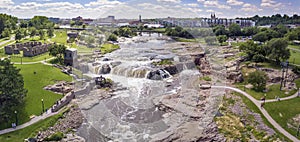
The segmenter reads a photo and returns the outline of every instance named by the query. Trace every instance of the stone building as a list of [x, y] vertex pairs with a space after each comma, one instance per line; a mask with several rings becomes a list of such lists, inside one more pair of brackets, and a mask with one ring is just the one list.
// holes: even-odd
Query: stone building
[[44, 44], [41, 42], [27, 42], [25, 43], [20, 43], [12, 45], [6, 46], [5, 47], [5, 54], [11, 55], [14, 54], [20, 54], [21, 51], [23, 51], [23, 56], [26, 57], [31, 57], [35, 56], [48, 52], [48, 47], [49, 47], [53, 44]]
[[68, 48], [65, 50], [64, 59], [64, 64], [67, 66], [76, 66], [77, 58], [77, 49], [73, 48]]

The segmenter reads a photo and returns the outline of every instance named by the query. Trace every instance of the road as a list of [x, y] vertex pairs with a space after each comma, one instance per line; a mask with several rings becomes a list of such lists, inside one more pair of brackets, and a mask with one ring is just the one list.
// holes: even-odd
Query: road
[[[0, 46], [4, 45], [9, 42], [14, 40], [14, 36], [13, 36], [8, 40], [7, 40], [0, 42]], [[1, 48], [3, 48], [2, 46]]]
[[[280, 132], [284, 135], [291, 140], [295, 142], [300, 142], [296, 137], [292, 135], [280, 126], [268, 113], [264, 108], [261, 108], [261, 101], [257, 100], [250, 95], [243, 91], [239, 89], [227, 86], [212, 86], [212, 89], [226, 89], [234, 91], [239, 93], [243, 95], [253, 102], [259, 109], [268, 121]], [[292, 99], [298, 96], [297, 95], [297, 94], [294, 95], [286, 98], [282, 98], [281, 100], [285, 100]], [[275, 99], [271, 99], [273, 100], [266, 100], [266, 102], [271, 102], [278, 101]]]

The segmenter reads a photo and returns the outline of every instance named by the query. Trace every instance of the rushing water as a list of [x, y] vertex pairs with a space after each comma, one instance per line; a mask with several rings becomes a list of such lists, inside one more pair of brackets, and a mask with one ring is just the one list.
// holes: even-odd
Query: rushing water
[[[199, 73], [190, 57], [179, 55], [174, 53], [174, 48], [168, 45], [174, 41], [162, 39], [153, 33], [150, 37], [146, 35], [135, 37], [120, 43], [120, 49], [108, 54], [101, 58], [97, 58], [94, 63], [87, 63], [88, 75], [93, 76], [103, 76], [111, 79], [120, 86], [127, 88], [115, 92], [112, 98], [100, 100], [95, 106], [87, 110], [82, 110], [87, 120], [78, 133], [89, 141], [106, 141], [110, 139], [114, 141], [151, 141], [152, 135], [157, 134], [170, 128], [170, 124], [176, 122], [169, 122], [164, 119], [165, 112], [160, 110], [154, 105], [153, 100], [159, 96], [173, 94], [184, 88], [191, 86], [189, 78], [194, 77], [198, 77]], [[174, 61], [179, 72], [176, 74], [172, 75], [167, 71], [150, 64], [155, 61], [159, 61], [162, 59], [170, 59]], [[179, 116], [174, 115], [172, 120], [177, 120], [176, 124], [184, 121]], [[195, 91], [190, 91], [190, 93], [197, 92]]]

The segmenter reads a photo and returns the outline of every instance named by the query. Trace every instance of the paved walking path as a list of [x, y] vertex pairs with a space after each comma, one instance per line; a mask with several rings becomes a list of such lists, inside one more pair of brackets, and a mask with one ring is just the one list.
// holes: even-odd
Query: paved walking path
[[0, 131], [0, 135], [4, 134], [18, 130], [22, 129], [35, 123], [41, 120], [43, 120], [54, 115], [58, 114], [59, 112], [52, 113], [50, 108], [49, 110], [42, 115], [41, 116], [37, 116], [34, 118], [30, 120], [30, 121], [18, 126], [15, 128], [11, 128], [5, 129]]
[[[268, 121], [280, 132], [284, 135], [291, 140], [295, 142], [300, 142], [300, 140], [296, 138], [296, 137], [292, 135], [280, 126], [268, 113], [264, 108], [261, 108], [261, 101], [257, 100], [250, 95], [243, 91], [239, 89], [227, 86], [212, 86], [212, 89], [228, 89], [239, 93], [243, 95], [253, 102], [259, 109]], [[291, 99], [297, 97], [297, 93], [295, 97], [295, 95], [285, 98], [280, 99], [282, 100], [286, 100]], [[275, 99], [271, 99], [273, 100], [266, 100], [266, 102], [271, 102], [278, 101]]]
[[[14, 36], [13, 36], [8, 40], [7, 40], [0, 42], [0, 46], [5, 45], [5, 44], [14, 40]], [[0, 49], [3, 48], [5, 47], [1, 47]]]
[[[23, 63], [22, 64], [26, 65], [31, 64], [35, 64], [42, 63], [43, 64], [52, 66], [53, 65], [46, 62], [53, 59], [56, 57], [52, 57], [50, 58], [45, 60], [33, 62], [21, 62]], [[20, 62], [14, 62], [12, 63], [20, 65], [21, 63]]]

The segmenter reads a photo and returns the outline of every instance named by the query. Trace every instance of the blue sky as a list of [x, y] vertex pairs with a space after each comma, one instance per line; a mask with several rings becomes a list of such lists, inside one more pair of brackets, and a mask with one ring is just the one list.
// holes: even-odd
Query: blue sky
[[78, 16], [82, 16], [85, 18], [95, 18], [104, 17], [108, 15], [113, 15], [119, 18], [137, 18], [140, 14], [145, 18], [168, 17], [209, 17], [211, 13], [216, 13], [217, 17], [225, 18], [248, 17], [256, 15], [270, 15], [279, 13], [291, 15], [294, 14], [300, 14], [300, 0], [0, 0], [0, 12], [10, 14], [22, 18], [29, 18], [35, 15], [42, 15], [50, 17], [70, 18]]

